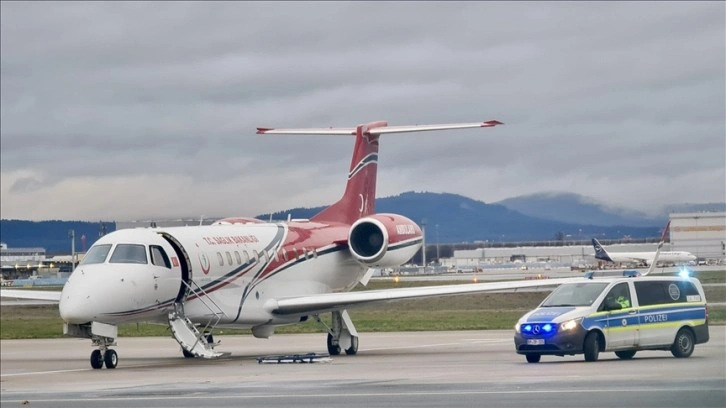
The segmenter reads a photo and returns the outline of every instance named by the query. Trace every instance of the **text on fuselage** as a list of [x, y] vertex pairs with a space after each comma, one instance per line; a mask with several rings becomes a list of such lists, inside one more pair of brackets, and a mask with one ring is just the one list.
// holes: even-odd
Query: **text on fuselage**
[[396, 231], [398, 235], [416, 235], [416, 231], [415, 227], [411, 224], [396, 224]]
[[259, 242], [258, 238], [253, 235], [243, 235], [241, 236], [223, 236], [207, 237], [203, 237], [203, 239], [207, 244], [212, 245], [239, 244], [244, 244], [255, 243]]

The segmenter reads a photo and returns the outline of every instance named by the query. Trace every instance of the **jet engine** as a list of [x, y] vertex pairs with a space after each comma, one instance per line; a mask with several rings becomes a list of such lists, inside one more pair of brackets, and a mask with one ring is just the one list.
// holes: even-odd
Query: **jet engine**
[[390, 267], [399, 266], [409, 261], [421, 247], [423, 238], [421, 229], [412, 221], [404, 216], [393, 214], [375, 214], [357, 220], [351, 227], [349, 232], [348, 241], [351, 254], [360, 263], [369, 267]]

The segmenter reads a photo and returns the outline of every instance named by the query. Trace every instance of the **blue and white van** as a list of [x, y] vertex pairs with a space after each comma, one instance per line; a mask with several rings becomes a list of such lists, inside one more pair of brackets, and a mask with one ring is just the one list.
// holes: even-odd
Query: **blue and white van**
[[676, 357], [683, 358], [688, 357], [693, 353], [695, 345], [707, 342], [709, 337], [707, 304], [701, 283], [696, 278], [675, 276], [647, 277], [627, 276], [600, 278], [583, 278], [582, 282], [561, 284], [535, 309], [524, 315], [515, 326], [514, 341], [517, 353], [525, 355], [528, 362], [533, 363], [539, 362], [542, 355], [554, 355], [558, 356], [584, 354], [585, 361], [597, 361], [600, 352], [614, 352], [620, 359], [631, 359], [639, 350], [660, 350], [669, 351]]

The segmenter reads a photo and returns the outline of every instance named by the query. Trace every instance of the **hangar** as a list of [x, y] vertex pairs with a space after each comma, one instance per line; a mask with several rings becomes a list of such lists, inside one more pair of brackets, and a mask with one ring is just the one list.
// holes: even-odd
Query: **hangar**
[[670, 236], [671, 248], [675, 251], [687, 251], [701, 259], [726, 259], [726, 212], [699, 212], [697, 213], [672, 213], [669, 217], [671, 221]]

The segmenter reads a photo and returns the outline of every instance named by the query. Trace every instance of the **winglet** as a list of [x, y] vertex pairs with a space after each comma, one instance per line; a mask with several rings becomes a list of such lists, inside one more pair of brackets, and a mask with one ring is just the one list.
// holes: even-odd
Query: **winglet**
[[271, 130], [274, 130], [274, 128], [264, 128], [258, 127], [257, 130], [256, 134], [264, 134]]
[[666, 237], [669, 230], [670, 225], [671, 221], [669, 220], [662, 234], [661, 239], [658, 245], [654, 256], [651, 264], [649, 268], [646, 272], [641, 275], [645, 276], [651, 273], [655, 269], [659, 256], [660, 251], [665, 242]]
[[482, 123], [482, 127], [492, 127], [498, 125], [503, 125], [504, 123], [497, 120], [491, 120], [483, 122]]
[[661, 243], [665, 242], [667, 234], [668, 233], [671, 221], [669, 220], [664, 230], [663, 231], [661, 238]]

